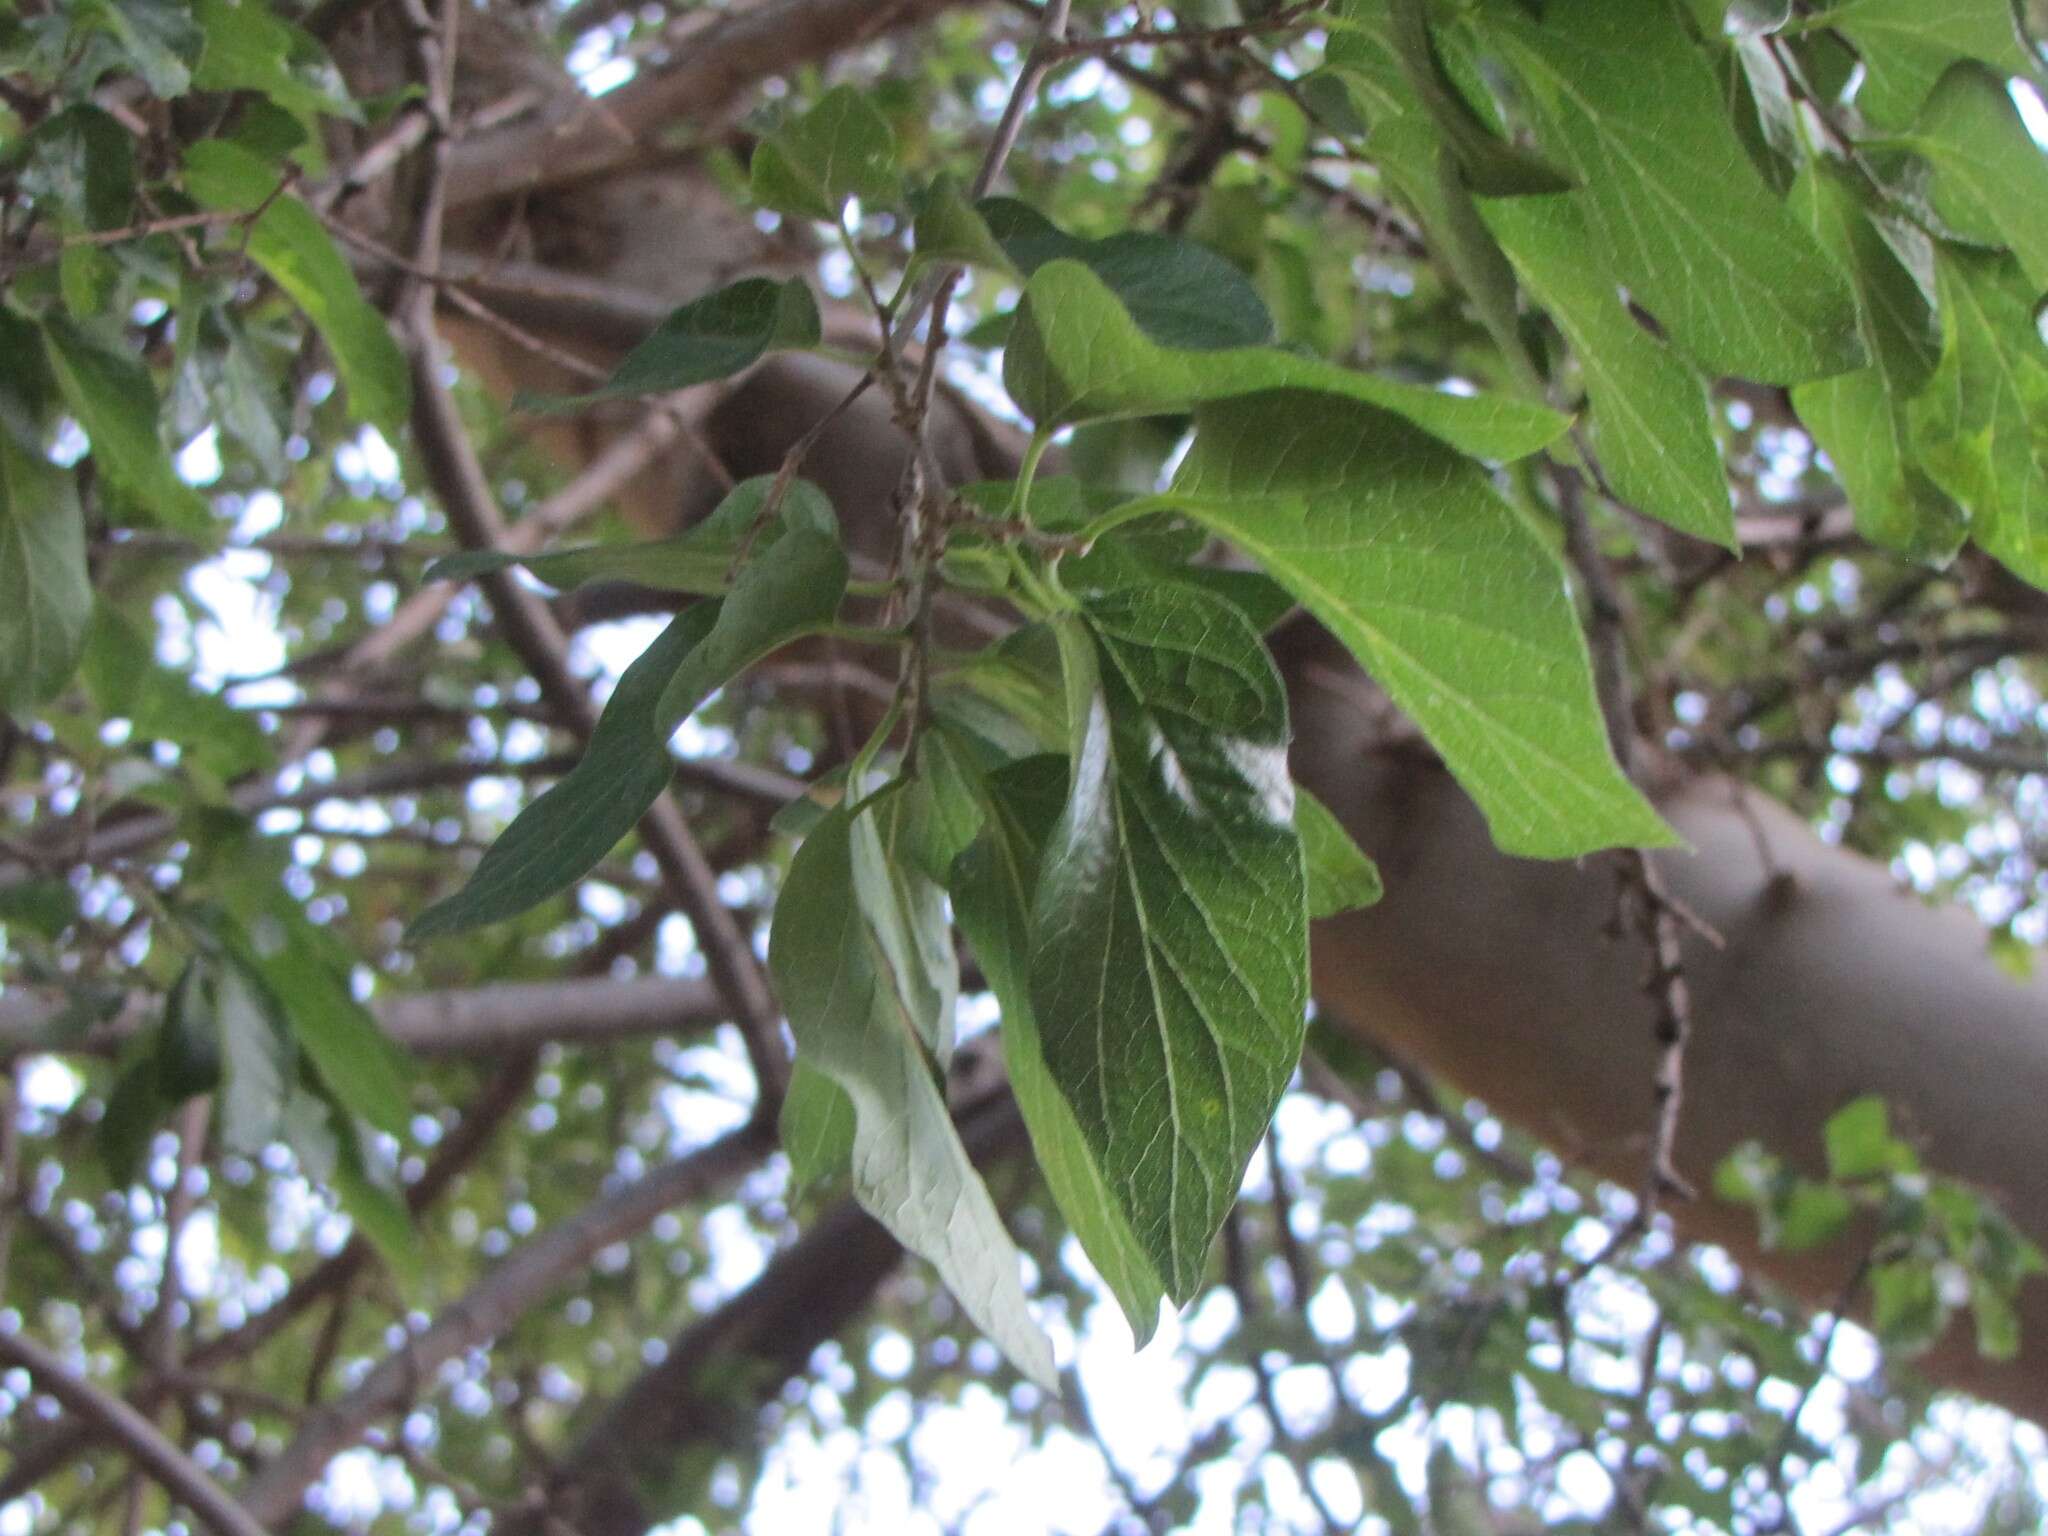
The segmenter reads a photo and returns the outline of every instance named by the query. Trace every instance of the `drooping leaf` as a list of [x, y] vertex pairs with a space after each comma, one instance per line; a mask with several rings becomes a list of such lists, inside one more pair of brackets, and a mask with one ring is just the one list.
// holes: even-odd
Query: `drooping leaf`
[[850, 199], [869, 207], [894, 205], [902, 191], [893, 130], [862, 91], [844, 84], [827, 92], [814, 106], [756, 147], [751, 166], [753, 200], [765, 208], [800, 217], [838, 223]]
[[1141, 333], [1160, 346], [1199, 351], [1268, 345], [1273, 339], [1273, 320], [1254, 287], [1237, 267], [1213, 250], [1194, 241], [1150, 231], [1124, 231], [1099, 240], [1085, 240], [1065, 232], [1028, 204], [1008, 198], [989, 198], [976, 206], [1011, 265], [1028, 278], [1052, 261], [1079, 262], [1119, 300]]
[[1204, 1280], [1207, 1252], [1301, 1053], [1305, 1003], [1307, 898], [1285, 754], [1288, 735], [1284, 691], [1255, 630], [1228, 604], [1187, 587], [1112, 592], [1088, 605], [1086, 629], [1062, 626], [1075, 738], [1068, 801], [1044, 851], [1031, 917], [1030, 1001], [1046, 1061], [1132, 1234], [1176, 1302], [1190, 1300]]
[[245, 914], [246, 943], [238, 948], [243, 961], [275, 998], [292, 1037], [328, 1091], [348, 1113], [391, 1135], [404, 1135], [410, 1120], [409, 1059], [350, 992], [347, 977], [323, 956], [315, 931], [294, 904], [271, 900], [262, 911]]
[[875, 878], [885, 859], [872, 817], [839, 806], [828, 812], [804, 838], [782, 887], [770, 941], [770, 966], [802, 1059], [840, 1086], [855, 1108], [850, 1180], [859, 1202], [909, 1248], [932, 1263], [963, 1309], [1027, 1377], [1054, 1391], [1051, 1347], [1030, 1317], [1020, 1281], [1020, 1258], [951, 1120], [927, 1040], [951, 1022], [917, 1016], [914, 1001], [932, 988], [905, 988], [893, 957], [930, 952], [907, 931], [917, 918], [877, 895], [889, 887]]
[[355, 414], [394, 438], [407, 417], [410, 401], [410, 378], [404, 357], [383, 316], [365, 300], [350, 268], [310, 208], [289, 192], [279, 194], [280, 171], [252, 151], [220, 139], [191, 145], [185, 153], [184, 177], [187, 190], [205, 208], [261, 215], [246, 227], [247, 252], [309, 319], [327, 344]]
[[1587, 232], [1579, 207], [1568, 197], [1498, 199], [1484, 205], [1483, 215], [1527, 288], [1560, 327], [1579, 362], [1592, 407], [1589, 432], [1607, 481], [1626, 502], [1680, 530], [1732, 549], [1737, 539], [1722, 457], [1710, 424], [1707, 392], [1698, 372], [1630, 317]]
[[599, 862], [630, 831], [667, 785], [671, 773], [665, 734], [656, 732], [657, 706], [674, 670], [713, 627], [718, 604], [703, 603], [678, 615], [622, 675], [599, 720], [584, 756], [570, 773], [525, 808], [490, 847], [462, 890], [428, 908], [408, 925], [407, 939], [414, 941], [510, 918], [567, 888]]
[[987, 786], [989, 818], [984, 834], [958, 857], [948, 884], [957, 921], [1001, 1009], [1002, 1044], [1010, 1082], [1044, 1177], [1073, 1233], [1117, 1299], [1141, 1349], [1155, 1332], [1166, 1288], [1105, 1181], [1096, 1156], [1047, 1066], [1029, 984], [1030, 914], [1042, 847], [1068, 788], [1065, 758], [1045, 753], [998, 770]]
[[218, 1035], [221, 1076], [218, 1104], [221, 1139], [225, 1148], [254, 1158], [279, 1136], [295, 1072], [292, 1042], [280, 1026], [260, 986], [234, 961], [223, 961], [211, 968], [211, 1021]]
[[1197, 414], [1197, 438], [1169, 497], [1249, 553], [1337, 635], [1419, 725], [1484, 812], [1498, 844], [1509, 853], [1567, 858], [1607, 846], [1671, 844], [1675, 836], [1615, 765], [1598, 709], [1586, 649], [1557, 554], [1494, 492], [1481, 471], [1396, 416], [1336, 396], [1286, 392], [1204, 406]]
[[[591, 582], [613, 580], [701, 596], [715, 596], [727, 590], [745, 541], [772, 487], [774, 476], [759, 476], [739, 483], [704, 521], [673, 538], [641, 543], [596, 545], [524, 555], [498, 551], [465, 551], [433, 560], [421, 575], [424, 581], [461, 581], [518, 565], [557, 590], [570, 591]], [[810, 481], [792, 480], [781, 503], [783, 520], [802, 523], [828, 534], [835, 526], [829, 502]]]
[[1944, 246], [1938, 256], [1944, 350], [1933, 379], [1908, 409], [1919, 458], [1937, 483], [1970, 513], [1972, 539], [2017, 574], [2036, 585], [2048, 585], [2048, 385], [2048, 352], [2036, 327], [2033, 291], [2011, 258]]
[[809, 349], [821, 341], [821, 319], [809, 286], [800, 277], [779, 281], [757, 277], [741, 280], [679, 307], [625, 357], [606, 382], [587, 394], [556, 399], [526, 398], [525, 405], [551, 409], [571, 409], [606, 399], [661, 394], [729, 377], [752, 365], [770, 351]]
[[2037, 289], [2048, 290], [2048, 155], [2029, 133], [2002, 79], [1975, 62], [1962, 62], [1944, 73], [1904, 142], [1933, 166], [1932, 207], [1950, 228], [1963, 236], [2010, 248]]
[[1378, 869], [1325, 804], [1310, 793], [1296, 787], [1295, 827], [1301, 840], [1306, 871], [1308, 910], [1311, 919], [1320, 919], [1376, 904], [1385, 892]]
[[1966, 513], [1920, 465], [1913, 446], [1908, 404], [1931, 376], [1938, 357], [1935, 319], [1918, 286], [1866, 212], [1856, 189], [1845, 184], [1844, 173], [1816, 163], [1805, 168], [1794, 185], [1791, 201], [1853, 283], [1870, 367], [1794, 388], [1791, 398], [1802, 422], [1836, 470], [1855, 512], [1859, 529], [1876, 542], [1920, 558], [1941, 560], [1953, 555], [1967, 531]]
[[1882, 127], [1900, 127], [1911, 121], [1946, 70], [1959, 58], [1977, 59], [2003, 74], [2021, 74], [2033, 67], [2019, 31], [2012, 0], [1944, 0], [1939, 5], [1923, 0], [1848, 0], [1824, 9], [1820, 19], [1839, 30], [1855, 47], [1866, 75], [1854, 98], [1858, 110], [1867, 121]]
[[1541, 406], [1497, 396], [1473, 397], [1383, 379], [1266, 347], [1189, 351], [1161, 347], [1143, 335], [1111, 291], [1088, 268], [1071, 261], [1054, 261], [1038, 270], [1028, 283], [1004, 357], [1004, 382], [1011, 395], [1042, 429], [1117, 416], [1150, 416], [1189, 409], [1199, 403], [1277, 390], [1316, 391], [1374, 405], [1401, 415], [1468, 454], [1508, 461], [1539, 450], [1560, 436], [1568, 420]]
[[0, 428], [0, 709], [18, 711], [50, 700], [68, 683], [82, 652], [92, 607], [92, 594], [86, 559], [84, 524], [71, 477], [19, 444], [11, 433]]
[[1498, 33], [1527, 84], [1557, 151], [1576, 170], [1581, 190], [1575, 194], [1589, 230], [1615, 274], [1701, 368], [1769, 382], [1792, 383], [1844, 372], [1864, 362], [1848, 285], [1755, 171], [1729, 118], [1713, 73], [1666, 0], [1552, 0], [1541, 26], [1504, 21]]
[[202, 532], [212, 520], [203, 498], [178, 477], [158, 432], [160, 402], [146, 369], [134, 359], [106, 344], [64, 316], [47, 314], [43, 323], [51, 369], [69, 408], [90, 437], [95, 462], [110, 481], [122, 487], [162, 523], [182, 531]]

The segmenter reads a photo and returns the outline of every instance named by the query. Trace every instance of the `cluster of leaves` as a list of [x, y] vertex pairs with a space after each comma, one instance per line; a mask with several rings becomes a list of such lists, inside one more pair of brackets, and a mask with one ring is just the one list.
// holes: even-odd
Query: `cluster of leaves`
[[[1018, 1251], [947, 1113], [962, 935], [1002, 1011], [1002, 1051], [1047, 1187], [1140, 1340], [1207, 1285], [1209, 1249], [1302, 1052], [1309, 920], [1376, 900], [1379, 877], [1326, 810], [1287, 780], [1287, 701], [1262, 636], [1298, 606], [1336, 633], [1427, 735], [1510, 852], [1547, 858], [1671, 839], [1610, 754], [1543, 476], [1561, 464], [1678, 531], [1732, 547], [1734, 518], [1708, 382], [1726, 374], [1785, 386], [1875, 544], [1937, 561], [1971, 540], [2030, 582], [2048, 578], [2048, 363], [2036, 327], [2048, 175], [2003, 86], [2037, 64], [2007, 0], [1980, 0], [1937, 26], [1904, 2], [1857, 0], [1818, 15], [1778, 5], [1582, 0], [1430, 7], [1417, 0], [1343, 0], [1320, 69], [1263, 102], [1268, 178], [1298, 171], [1310, 144], [1366, 167], [1413, 221], [1481, 332], [1446, 368], [1351, 355], [1295, 230], [1266, 227], [1267, 179], [1215, 187], [1186, 234], [1076, 235], [1127, 216], [1098, 189], [974, 200], [918, 163], [865, 91], [831, 90], [755, 149], [748, 191], [757, 209], [821, 225], [870, 265], [857, 216], [891, 220], [900, 291], [877, 305], [886, 330], [944, 270], [967, 269], [991, 311], [966, 344], [1002, 347], [1001, 379], [1033, 438], [1020, 476], [945, 496], [925, 578], [1021, 615], [1017, 631], [984, 651], [948, 653], [890, 603], [901, 586], [855, 582], [833, 507], [796, 472], [747, 482], [681, 538], [547, 552], [522, 563], [559, 591], [617, 577], [695, 598], [624, 673], [577, 768], [523, 809], [455, 894], [410, 917], [410, 941], [515, 920], [592, 878], [671, 779], [673, 733], [756, 661], [816, 634], [902, 652], [905, 686], [866, 748], [778, 823], [800, 843], [777, 900], [770, 961], [799, 1051], [782, 1130], [799, 1181], [845, 1179], [1029, 1377], [1050, 1384], [1051, 1350], [1026, 1311]], [[112, 0], [0, 23], [0, 65], [62, 107], [9, 126], [3, 173], [18, 196], [0, 239], [0, 704], [19, 714], [87, 693], [89, 711], [48, 710], [53, 739], [89, 768], [109, 759], [101, 721], [174, 746], [174, 767], [102, 788], [179, 812], [195, 846], [171, 890], [140, 881], [129, 895], [156, 914], [166, 1019], [130, 1044], [102, 1121], [115, 1186], [177, 1101], [217, 1093], [223, 1147], [250, 1156], [280, 1140], [396, 1263], [417, 1255], [368, 1135], [407, 1129], [404, 1077], [346, 982], [355, 957], [311, 919], [228, 795], [272, 760], [269, 739], [172, 670], [88, 578], [89, 541], [114, 529], [217, 545], [223, 527], [171, 451], [214, 424], [265, 486], [298, 476], [304, 381], [280, 365], [310, 325], [343, 388], [327, 417], [400, 430], [407, 367], [302, 184], [326, 172], [320, 121], [365, 122], [401, 104], [349, 102], [315, 41], [259, 4]], [[1962, 1273], [1986, 1349], [2011, 1349], [2009, 1296], [2031, 1254], [1977, 1198], [1926, 1175], [1861, 1105], [1831, 1130], [1826, 1185], [1746, 1156], [1720, 1193], [1756, 1204], [1786, 1246], [1828, 1240], [1861, 1209], [1882, 1226], [1870, 1276], [1881, 1325], [1908, 1341], [1937, 1331]], [[822, 345], [812, 284], [751, 276], [677, 309], [580, 407], [732, 377], [769, 353]], [[1400, 1337], [1447, 1367], [1423, 1395], [1525, 1401], [1597, 1429], [1622, 1409], [1523, 1359], [1550, 1323], [1542, 1295], [1429, 1312]], [[91, 92], [118, 69], [216, 135], [135, 137]], [[73, 893], [55, 881], [6, 893], [13, 954], [77, 920]], [[513, 562], [472, 553], [443, 558], [428, 578], [462, 581]], [[1388, 1290], [1424, 1283], [1413, 1255], [1384, 1254]], [[1764, 1437], [1686, 1447], [1754, 1463]], [[1726, 1518], [1725, 1484], [1690, 1506]]]
[[1757, 1144], [1747, 1143], [1722, 1162], [1714, 1186], [1721, 1198], [1756, 1209], [1766, 1247], [1792, 1252], [1826, 1246], [1862, 1222], [1857, 1238], [1867, 1243], [1868, 1258], [1856, 1275], [1858, 1287], [1868, 1279], [1874, 1324], [1885, 1340], [1907, 1353], [1938, 1340], [1957, 1310], [1966, 1304], [1975, 1322], [1978, 1349], [1991, 1358], [2010, 1359], [2019, 1347], [2015, 1292], [2028, 1277], [2048, 1270], [2048, 1261], [1981, 1192], [1924, 1169], [1915, 1148], [1892, 1131], [1883, 1100], [1864, 1097], [1834, 1114], [1825, 1127], [1826, 1179], [1809, 1179]]

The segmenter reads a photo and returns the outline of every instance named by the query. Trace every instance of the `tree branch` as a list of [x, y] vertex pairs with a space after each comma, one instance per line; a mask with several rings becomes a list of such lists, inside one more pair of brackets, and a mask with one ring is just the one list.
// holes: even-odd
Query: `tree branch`
[[306, 1490], [322, 1476], [330, 1459], [355, 1444], [376, 1420], [405, 1406], [443, 1363], [467, 1350], [485, 1346], [606, 1247], [634, 1236], [664, 1211], [710, 1192], [755, 1166], [776, 1144], [772, 1125], [757, 1119], [738, 1131], [626, 1185], [512, 1253], [424, 1330], [374, 1366], [355, 1389], [310, 1415], [297, 1436], [250, 1484], [243, 1503], [261, 1524], [281, 1528], [292, 1518]]
[[263, 1522], [235, 1500], [140, 1413], [126, 1403], [68, 1368], [61, 1359], [21, 1333], [0, 1332], [0, 1360], [26, 1370], [49, 1394], [74, 1413], [97, 1424], [172, 1496], [221, 1536], [270, 1536]]

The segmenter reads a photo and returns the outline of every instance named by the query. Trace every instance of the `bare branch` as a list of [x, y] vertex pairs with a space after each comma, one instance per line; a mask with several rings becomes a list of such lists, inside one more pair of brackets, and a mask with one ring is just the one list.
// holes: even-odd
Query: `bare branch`
[[20, 1333], [0, 1332], [0, 1360], [27, 1370], [43, 1389], [74, 1413], [101, 1426], [166, 1491], [221, 1536], [270, 1536], [263, 1522], [235, 1500], [134, 1408], [70, 1369], [60, 1358]]
[[354, 1445], [377, 1420], [404, 1407], [442, 1364], [463, 1352], [486, 1345], [605, 1248], [634, 1236], [664, 1211], [716, 1189], [755, 1166], [774, 1146], [773, 1126], [757, 1119], [733, 1134], [654, 1171], [602, 1199], [512, 1253], [425, 1329], [383, 1359], [344, 1397], [313, 1412], [292, 1442], [250, 1483], [244, 1504], [261, 1524], [281, 1528], [290, 1521], [304, 1495], [334, 1456]]

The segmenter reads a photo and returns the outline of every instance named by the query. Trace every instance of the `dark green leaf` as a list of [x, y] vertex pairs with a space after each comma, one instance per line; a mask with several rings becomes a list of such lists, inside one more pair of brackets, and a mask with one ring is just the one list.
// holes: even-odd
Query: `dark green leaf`
[[1160, 346], [1197, 350], [1263, 346], [1273, 339], [1272, 319], [1254, 288], [1239, 269], [1212, 250], [1193, 241], [1146, 231], [1126, 231], [1098, 240], [1084, 240], [1066, 233], [1028, 205], [1012, 199], [990, 198], [976, 206], [1011, 264], [1028, 278], [1051, 261], [1075, 261], [1086, 267], [1118, 298], [1140, 331]]
[[1042, 844], [1057, 816], [1068, 778], [1065, 759], [1050, 754], [1030, 758], [998, 772], [987, 784], [989, 819], [986, 831], [956, 862], [949, 884], [955, 916], [1001, 1008], [1003, 1046], [1010, 1082], [1049, 1188], [1078, 1241], [1117, 1298], [1140, 1348], [1156, 1330], [1165, 1287], [1103, 1176], [1102, 1168], [1047, 1066], [1029, 986], [1030, 913]]
[[110, 0], [92, 8], [89, 14], [117, 40], [123, 65], [139, 74], [153, 95], [167, 99], [183, 95], [192, 85], [192, 71], [204, 49], [204, 35], [193, 22], [186, 7], [177, 0]]
[[225, 962], [212, 968], [212, 1015], [219, 1042], [222, 1077], [217, 1103], [222, 1144], [228, 1149], [254, 1158], [279, 1137], [295, 1074], [292, 1041], [282, 1029], [259, 985], [237, 963]]
[[[774, 476], [761, 476], [744, 481], [734, 488], [711, 517], [677, 537], [647, 543], [596, 545], [526, 556], [496, 551], [467, 551], [435, 559], [422, 574], [425, 581], [462, 580], [519, 565], [547, 584], [565, 592], [595, 581], [614, 580], [703, 596], [721, 595], [728, 587], [744, 543], [772, 487]], [[782, 503], [782, 519], [829, 534], [836, 526], [829, 503], [813, 484], [797, 479], [789, 484]]]
[[1320, 919], [1376, 904], [1384, 893], [1378, 869], [1326, 805], [1310, 793], [1296, 787], [1295, 826], [1301, 840], [1306, 871], [1308, 911], [1311, 919]]
[[0, 429], [0, 709], [16, 711], [51, 700], [71, 677], [83, 648], [92, 606], [83, 521], [71, 477], [15, 442], [13, 434]]
[[95, 462], [107, 478], [129, 492], [165, 525], [197, 533], [207, 529], [212, 518], [204, 500], [178, 477], [158, 433], [160, 403], [148, 373], [140, 363], [104, 344], [68, 319], [52, 314], [43, 319], [50, 363], [67, 404], [89, 437]]
[[655, 714], [655, 733], [663, 742], [714, 690], [782, 645], [832, 623], [847, 584], [849, 566], [836, 536], [805, 526], [789, 526], [769, 549], [756, 555], [738, 577], [703, 642], [682, 659], [661, 695]]
[[1669, 845], [1676, 837], [1614, 764], [1599, 711], [1584, 643], [1557, 555], [1492, 489], [1482, 471], [1391, 414], [1332, 396], [1288, 392], [1207, 406], [1198, 413], [1197, 439], [1169, 497], [1247, 551], [1337, 635], [1422, 728], [1487, 816], [1496, 840], [1506, 852], [1566, 858], [1611, 845]]
[[1000, 273], [1013, 273], [1015, 269], [980, 212], [969, 202], [956, 181], [943, 176], [928, 189], [916, 207], [913, 237], [916, 258], [979, 267]]
[[215, 139], [193, 145], [185, 152], [185, 187], [204, 207], [248, 213], [265, 209], [246, 230], [248, 253], [305, 314], [326, 342], [355, 413], [395, 438], [410, 409], [410, 378], [404, 357], [382, 315], [364, 299], [351, 269], [311, 210], [290, 193], [278, 194], [279, 171], [250, 150]]
[[755, 149], [751, 170], [753, 199], [763, 207], [800, 217], [838, 223], [849, 200], [857, 199], [868, 208], [895, 205], [902, 191], [893, 131], [862, 91], [850, 86], [838, 86], [826, 93], [813, 107]]
[[660, 394], [733, 376], [774, 350], [803, 350], [819, 345], [822, 325], [814, 296], [803, 279], [747, 278], [679, 307], [645, 340], [633, 349], [601, 387], [581, 396], [523, 402], [547, 409], [571, 409], [604, 399]]
[[1595, 243], [1635, 299], [1657, 317], [1677, 345], [1706, 370], [1782, 384], [1844, 372], [1864, 362], [1848, 285], [1755, 171], [1727, 115], [1715, 76], [1663, 0], [1552, 0], [1541, 27], [1507, 23], [1500, 30], [1549, 126], [1550, 137], [1578, 174], [1580, 207]]
[[1317, 391], [1371, 404], [1399, 414], [1471, 455], [1510, 461], [1541, 449], [1564, 432], [1568, 419], [1539, 405], [1498, 397], [1472, 397], [1383, 379], [1274, 349], [1252, 348], [1188, 351], [1160, 347], [1143, 335], [1113, 294], [1088, 268], [1068, 260], [1043, 265], [1031, 278], [1004, 356], [1004, 380], [1010, 394], [1042, 430], [1092, 419], [1155, 415], [1188, 409], [1199, 403], [1277, 390]]
[[622, 675], [576, 768], [523, 810], [485, 853], [464, 889], [426, 909], [406, 930], [411, 941], [500, 921], [518, 914], [565, 889], [594, 867], [634, 826], [667, 785], [672, 771], [664, 734], [656, 731], [657, 704], [675, 669], [712, 628], [719, 605], [706, 602], [681, 613]]
[[1451, 150], [1464, 186], [1486, 197], [1515, 197], [1563, 192], [1571, 186], [1571, 180], [1533, 155], [1501, 139], [1485, 123], [1447, 77], [1428, 23], [1427, 0], [1390, 0], [1387, 36], [1407, 87]]
[[1301, 854], [1285, 757], [1288, 734], [1284, 693], [1258, 635], [1233, 607], [1188, 587], [1111, 592], [1088, 606], [1088, 628], [1063, 630], [1076, 737], [1068, 802], [1046, 848], [1033, 905], [1030, 995], [1047, 1067], [1066, 1100], [1133, 1235], [1177, 1303], [1190, 1299], [1203, 1283], [1208, 1249], [1299, 1057], [1304, 1027], [1307, 911]]
[[1050, 1345], [1031, 1320], [1022, 1289], [1018, 1254], [949, 1117], [929, 1040], [952, 1023], [920, 1011], [929, 997], [951, 995], [943, 977], [906, 975], [903, 959], [937, 952], [912, 931], [927, 919], [896, 905], [872, 816], [850, 817], [842, 806], [825, 815], [801, 845], [778, 897], [769, 960], [802, 1059], [837, 1083], [850, 1097], [856, 1117], [850, 1165], [855, 1196], [907, 1247], [933, 1263], [963, 1309], [1023, 1373], [1049, 1390], [1055, 1385]]

